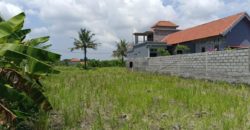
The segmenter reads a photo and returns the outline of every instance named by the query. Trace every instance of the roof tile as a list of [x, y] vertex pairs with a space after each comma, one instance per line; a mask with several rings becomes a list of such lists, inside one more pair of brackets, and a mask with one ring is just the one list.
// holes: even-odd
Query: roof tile
[[194, 27], [168, 35], [164, 38], [163, 38], [162, 42], [165, 42], [170, 45], [186, 42], [190, 41], [197, 40], [210, 37], [221, 35], [228, 29], [234, 25], [234, 23], [238, 21], [241, 17], [245, 15], [245, 13], [241, 13], [234, 15], [224, 18], [207, 23], [200, 25]]
[[179, 26], [170, 21], [158, 21], [155, 25], [150, 28], [161, 27], [177, 27]]

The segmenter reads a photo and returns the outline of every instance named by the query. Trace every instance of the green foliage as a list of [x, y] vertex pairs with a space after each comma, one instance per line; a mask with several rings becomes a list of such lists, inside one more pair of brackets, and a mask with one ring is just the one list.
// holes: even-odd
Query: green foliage
[[164, 48], [157, 48], [157, 53], [161, 56], [166, 56], [170, 55], [169, 51]]
[[229, 47], [228, 47], [223, 50], [235, 50], [233, 48]]
[[0, 22], [1, 22], [5, 21], [3, 17], [0, 15]]
[[40, 45], [42, 43], [44, 43], [48, 41], [49, 40], [49, 36], [44, 36], [46, 37], [42, 37], [28, 40], [25, 42], [24, 41], [24, 45], [31, 46], [32, 47]]
[[75, 37], [74, 42], [74, 47], [70, 49], [72, 50], [70, 51], [79, 50], [79, 49], [82, 50], [84, 53], [84, 68], [87, 69], [87, 50], [88, 48], [95, 49], [96, 49], [98, 44], [93, 40], [93, 38], [95, 34], [91, 33], [92, 32], [86, 29], [80, 29], [79, 33], [78, 31], [78, 37], [80, 38], [76, 39]]
[[[8, 21], [4, 21], [0, 22], [0, 38], [3, 38], [9, 36], [15, 32], [19, 30], [21, 30], [21, 29], [23, 26], [25, 15], [24, 13], [20, 13], [9, 20]], [[5, 40], [7, 40], [6, 38]]]
[[21, 13], [8, 20], [2, 20], [0, 23], [0, 91], [0, 116], [0, 125], [4, 125], [9, 128], [13, 128], [18, 129], [18, 125], [19, 127], [26, 128], [24, 125], [27, 121], [31, 123], [36, 117], [37, 113], [42, 110], [46, 111], [52, 108], [47, 98], [43, 93], [43, 87], [40, 81], [42, 77], [50, 73], [58, 73], [59, 71], [55, 70], [52, 64], [60, 60], [60, 55], [48, 51], [43, 49], [49, 45], [41, 45], [50, 39], [48, 36], [29, 40], [25, 40], [26, 35], [32, 31], [29, 29], [22, 29], [24, 24], [25, 14]]
[[[88, 71], [78, 71], [81, 69], [74, 67], [60, 67], [61, 73], [57, 75], [53, 75], [45, 80], [46, 88], [50, 100], [55, 109], [62, 113], [55, 116], [60, 117], [52, 120], [51, 125], [56, 124], [62, 128], [59, 129], [91, 129], [95, 128], [100, 129], [123, 129], [127, 130], [156, 129], [183, 129], [198, 130], [215, 129], [222, 130], [227, 128], [245, 130], [249, 129], [250, 124], [246, 123], [249, 118], [249, 112], [250, 90], [249, 86], [243, 85], [235, 85], [222, 82], [210, 82], [202, 80], [184, 79], [178, 77], [155, 74], [151, 73], [133, 72], [129, 71], [125, 68], [116, 67], [108, 68], [99, 68]], [[53, 129], [53, 127], [48, 128]]]
[[124, 62], [124, 57], [128, 56], [127, 55], [127, 46], [128, 44], [126, 40], [120, 40], [120, 42], [117, 42], [117, 48], [114, 52], [113, 50], [113, 57], [116, 57], [121, 58], [122, 62]]
[[180, 51], [183, 53], [186, 53], [190, 51], [190, 48], [184, 45], [177, 45], [175, 49], [175, 54], [177, 54], [179, 50]]
[[125, 65], [125, 63], [120, 60], [100, 60], [102, 61], [93, 59], [88, 61], [88, 66], [91, 67], [124, 67]]

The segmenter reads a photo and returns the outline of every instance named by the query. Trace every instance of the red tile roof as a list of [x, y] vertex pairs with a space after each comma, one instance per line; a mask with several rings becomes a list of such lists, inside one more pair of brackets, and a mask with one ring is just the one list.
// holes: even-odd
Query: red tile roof
[[74, 58], [73, 58], [69, 61], [74, 62], [80, 62], [80, 59]]
[[170, 21], [158, 21], [155, 25], [150, 28], [161, 27], [177, 27], [179, 26], [175, 24]]
[[217, 20], [211, 22], [196, 26], [191, 28], [168, 35], [164, 38], [163, 38], [162, 42], [166, 42], [167, 44], [172, 45], [176, 44], [190, 41], [197, 40], [210, 37], [217, 36], [221, 35], [229, 29], [241, 18], [246, 14], [244, 13], [240, 13], [235, 15], [234, 15]]

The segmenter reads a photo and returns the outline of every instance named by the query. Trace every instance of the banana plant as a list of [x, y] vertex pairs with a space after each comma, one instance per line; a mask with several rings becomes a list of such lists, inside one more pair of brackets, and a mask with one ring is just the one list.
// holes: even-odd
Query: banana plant
[[18, 121], [16, 120], [22, 118], [33, 117], [34, 111], [37, 112], [40, 110], [48, 111], [52, 109], [52, 107], [47, 98], [43, 93], [43, 87], [40, 81], [41, 77], [45, 76], [52, 73], [57, 74], [60, 72], [54, 69], [53, 63], [60, 60], [60, 55], [46, 50], [46, 49], [52, 45], [47, 45], [43, 44], [49, 40], [49, 36], [31, 39], [25, 39], [27, 34], [31, 33], [31, 29], [23, 29], [24, 19], [25, 21], [25, 14], [21, 13], [8, 20], [1, 20], [0, 23], [0, 92], [0, 126], [6, 124], [10, 125]]

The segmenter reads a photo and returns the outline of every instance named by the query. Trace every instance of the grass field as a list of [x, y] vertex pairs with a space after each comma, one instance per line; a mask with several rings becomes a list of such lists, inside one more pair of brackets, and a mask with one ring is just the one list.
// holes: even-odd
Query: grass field
[[84, 71], [77, 68], [68, 68], [60, 68], [61, 74], [51, 76], [45, 80], [46, 92], [54, 108], [54, 112], [50, 115], [41, 117], [41, 129], [45, 122], [48, 127], [55, 129], [94, 129], [98, 130], [105, 129], [132, 129], [136, 130], [153, 129], [158, 130], [179, 129], [202, 130], [211, 129], [215, 130], [226, 129], [250, 129], [250, 92], [249, 88], [243, 85], [232, 85], [225, 83], [215, 83], [198, 80], [184, 79], [176, 77], [146, 73], [132, 72], [128, 71], [124, 68], [100, 68], [93, 70]]

